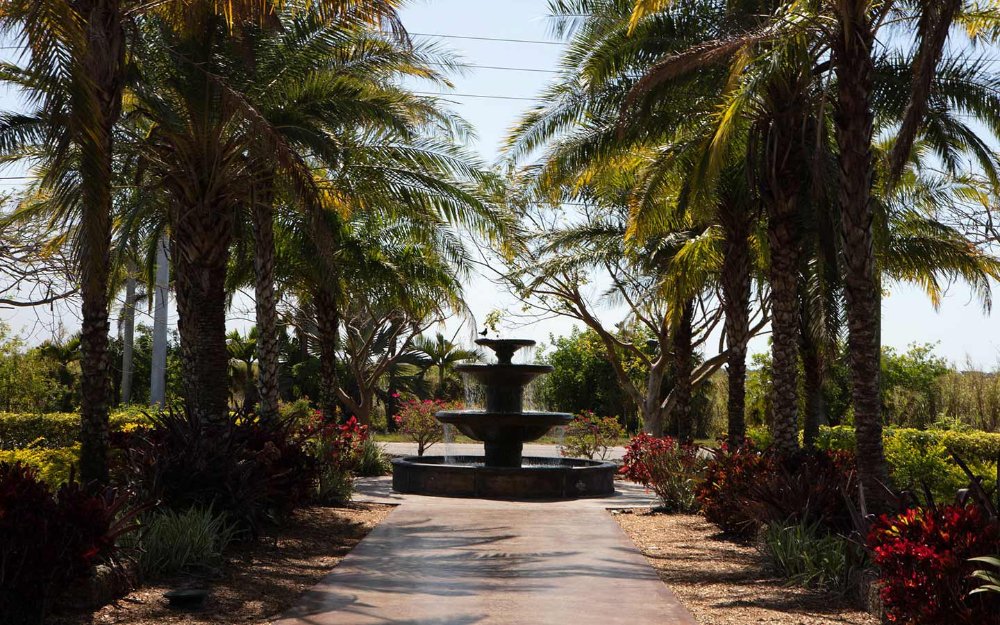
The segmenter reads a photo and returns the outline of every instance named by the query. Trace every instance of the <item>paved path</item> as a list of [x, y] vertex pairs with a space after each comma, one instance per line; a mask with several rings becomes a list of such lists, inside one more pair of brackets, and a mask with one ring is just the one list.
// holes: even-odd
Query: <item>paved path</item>
[[604, 499], [538, 503], [439, 498], [395, 494], [389, 490], [387, 478], [374, 478], [360, 482], [358, 500], [401, 503], [319, 584], [275, 625], [547, 625], [551, 624], [588, 625], [695, 625], [692, 619], [604, 508], [650, 504], [649, 496], [634, 487], [625, 487], [620, 495]]
[[[525, 443], [522, 455], [528, 456], [549, 457], [560, 457], [559, 446], [551, 444], [543, 444]], [[483, 455], [483, 443], [449, 443], [447, 447], [447, 455]], [[381, 444], [388, 454], [397, 456], [410, 455], [416, 455], [418, 446], [414, 443], [386, 442]], [[612, 447], [609, 451], [606, 459], [610, 461], [620, 460], [625, 454], [625, 447]], [[430, 455], [444, 455], [446, 450], [444, 443], [436, 443], [425, 452]]]

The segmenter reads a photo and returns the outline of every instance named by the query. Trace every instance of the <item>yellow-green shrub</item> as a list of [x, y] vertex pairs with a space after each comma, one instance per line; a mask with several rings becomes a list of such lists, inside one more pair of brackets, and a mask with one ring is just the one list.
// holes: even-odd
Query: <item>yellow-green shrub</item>
[[18, 462], [35, 467], [39, 472], [39, 476], [50, 486], [54, 488], [68, 480], [72, 467], [79, 461], [79, 444], [71, 447], [57, 448], [29, 448], [14, 450], [0, 450], [0, 462], [12, 463]]
[[[0, 449], [5, 450], [23, 449], [30, 446], [37, 448], [61, 448], [71, 446], [77, 442], [80, 428], [80, 415], [76, 413], [46, 413], [42, 414], [20, 413], [0, 413]], [[122, 430], [128, 425], [149, 423], [147, 418], [139, 408], [131, 408], [114, 412], [110, 416], [110, 425], [112, 430]]]
[[[991, 477], [996, 476], [996, 463], [1000, 448], [1000, 434], [977, 431], [963, 432], [890, 427], [884, 430], [884, 447], [893, 480], [898, 488], [921, 491], [925, 483], [938, 500], [952, 500], [956, 490], [967, 485], [968, 479], [952, 459], [949, 450], [953, 451], [969, 464], [973, 472], [986, 478], [987, 483], [992, 483]], [[817, 447], [824, 449], [853, 451], [855, 447], [855, 434], [852, 426], [836, 426], [832, 427], [821, 427], [817, 440]]]

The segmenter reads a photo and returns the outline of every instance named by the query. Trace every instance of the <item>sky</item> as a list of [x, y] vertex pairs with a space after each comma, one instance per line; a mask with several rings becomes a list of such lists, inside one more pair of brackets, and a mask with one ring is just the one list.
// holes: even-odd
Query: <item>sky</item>
[[[425, 0], [411, 3], [403, 12], [403, 23], [416, 40], [432, 39], [454, 51], [469, 66], [464, 74], [453, 78], [455, 88], [448, 97], [453, 106], [476, 130], [477, 136], [472, 146], [487, 162], [496, 162], [506, 132], [553, 77], [562, 46], [551, 38], [545, 0]], [[883, 343], [902, 350], [911, 342], [940, 343], [936, 352], [963, 368], [967, 358], [978, 368], [992, 368], [1000, 362], [1000, 328], [973, 298], [965, 285], [953, 285], [937, 311], [919, 289], [893, 284], [883, 303]], [[492, 310], [518, 310], [518, 302], [484, 278], [476, 278], [468, 285], [466, 296], [478, 324]], [[35, 341], [43, 339], [53, 326], [49, 311], [0, 310], [0, 318]], [[501, 329], [503, 334], [548, 342], [550, 334], [569, 334], [572, 320], [556, 319], [515, 327], [509, 324]], [[245, 327], [249, 322], [251, 308], [244, 298], [233, 313], [233, 327]], [[444, 329], [448, 335], [458, 332], [459, 339], [469, 340], [475, 330], [469, 324], [461, 329], [451, 322]], [[78, 326], [72, 311], [64, 311], [57, 315], [68, 331]], [[0, 91], [0, 110], [18, 106], [11, 94]], [[767, 350], [766, 338], [760, 337], [751, 344], [751, 352]], [[602, 311], [607, 321], [617, 321], [622, 312], [609, 309]], [[10, 169], [0, 171], [0, 176], [18, 175]], [[475, 37], [523, 41], [487, 41]], [[9, 51], [0, 50], [0, 58], [10, 58]], [[1, 189], [13, 182], [0, 180]]]

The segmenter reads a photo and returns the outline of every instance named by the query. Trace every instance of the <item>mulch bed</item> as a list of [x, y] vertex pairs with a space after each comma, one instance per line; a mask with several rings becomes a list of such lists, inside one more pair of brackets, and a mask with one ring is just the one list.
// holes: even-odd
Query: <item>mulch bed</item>
[[673, 515], [637, 510], [617, 512], [614, 517], [657, 571], [660, 577], [702, 625], [768, 624], [773, 625], [825, 625], [829, 624], [878, 625], [878, 620], [858, 607], [850, 597], [835, 593], [790, 586], [769, 572], [766, 562], [755, 547], [732, 541], [702, 517], [693, 515]]
[[111, 604], [92, 612], [55, 614], [48, 620], [52, 625], [119, 624], [140, 625], [221, 623], [264, 624], [287, 609], [307, 590], [323, 577], [392, 510], [392, 506], [356, 503], [342, 508], [313, 507], [300, 509], [278, 530], [256, 542], [233, 545], [228, 551], [226, 566], [209, 583], [212, 593], [198, 612], [180, 612], [168, 607], [162, 593], [177, 587], [191, 584], [193, 579], [185, 578], [152, 581]]

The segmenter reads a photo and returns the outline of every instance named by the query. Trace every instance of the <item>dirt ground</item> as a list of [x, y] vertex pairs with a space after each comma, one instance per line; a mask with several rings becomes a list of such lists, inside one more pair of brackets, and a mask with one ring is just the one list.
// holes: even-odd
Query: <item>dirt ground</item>
[[660, 577], [685, 605], [701, 625], [738, 625], [757, 624], [780, 625], [825, 625], [829, 624], [878, 625], [878, 620], [860, 609], [847, 597], [834, 593], [788, 586], [769, 572], [763, 558], [754, 547], [735, 542], [720, 534], [719, 529], [701, 517], [693, 515], [671, 515], [636, 510], [616, 511], [615, 518], [658, 572]]
[[48, 621], [54, 625], [155, 625], [220, 624], [264, 624], [290, 607], [299, 596], [324, 576], [391, 511], [392, 506], [369, 504], [352, 504], [343, 508], [310, 507], [296, 511], [289, 522], [272, 535], [253, 543], [237, 544], [228, 549], [226, 567], [210, 583], [211, 593], [203, 608], [196, 612], [182, 612], [169, 608], [162, 594], [168, 590], [191, 583], [192, 579], [157, 580], [92, 613], [53, 615]]

